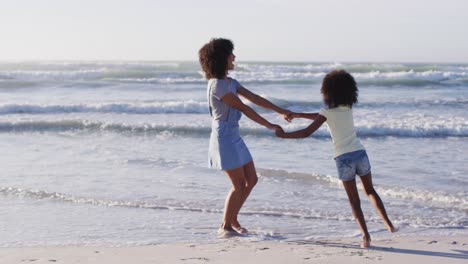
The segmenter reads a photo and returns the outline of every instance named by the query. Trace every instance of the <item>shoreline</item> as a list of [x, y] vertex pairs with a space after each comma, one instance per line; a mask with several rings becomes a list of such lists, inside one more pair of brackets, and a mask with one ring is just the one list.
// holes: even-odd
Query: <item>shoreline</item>
[[438, 263], [466, 263], [468, 259], [468, 238], [457, 236], [413, 236], [409, 237], [381, 237], [374, 240], [368, 250], [359, 248], [359, 238], [336, 239], [332, 240], [325, 239], [290, 241], [263, 241], [257, 242], [240, 240], [235, 238], [220, 240], [214, 243], [204, 243], [200, 244], [192, 243], [163, 244], [144, 246], [117, 247], [95, 246], [57, 246], [0, 248], [0, 263], [66, 263], [109, 264], [132, 263], [144, 264], [148, 263], [348, 263], [423, 263], [427, 264]]

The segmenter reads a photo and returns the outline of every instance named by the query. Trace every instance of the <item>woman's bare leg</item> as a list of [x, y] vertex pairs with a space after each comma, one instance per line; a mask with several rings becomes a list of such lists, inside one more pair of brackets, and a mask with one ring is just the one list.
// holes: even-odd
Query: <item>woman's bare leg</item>
[[342, 181], [347, 194], [352, 210], [352, 212], [360, 228], [363, 235], [363, 242], [361, 246], [362, 247], [366, 248], [370, 246], [370, 242], [371, 240], [370, 235], [368, 231], [363, 213], [361, 208], [359, 194], [356, 186], [356, 182], [354, 179], [350, 181]]
[[252, 190], [257, 183], [258, 179], [253, 161], [252, 161], [243, 166], [245, 179], [245, 188], [242, 193], [242, 198], [241, 202], [236, 210], [233, 222], [232, 223], [232, 227], [233, 227], [239, 231], [247, 233], [247, 229], [240, 230], [241, 226], [237, 219], [238, 214], [240, 210], [250, 194]]
[[245, 180], [244, 167], [240, 167], [235, 169], [225, 171], [232, 184], [232, 187], [226, 199], [225, 204], [223, 222], [221, 228], [228, 231], [234, 231], [232, 227], [233, 222], [237, 219], [237, 215], [238, 209], [242, 203], [243, 195], [246, 188]]
[[397, 230], [393, 225], [387, 215], [385, 208], [381, 199], [375, 190], [373, 186], [371, 173], [367, 174], [367, 175], [360, 177], [362, 184], [366, 194], [374, 207], [377, 211], [380, 216], [383, 220], [385, 225], [389, 232], [396, 232]]

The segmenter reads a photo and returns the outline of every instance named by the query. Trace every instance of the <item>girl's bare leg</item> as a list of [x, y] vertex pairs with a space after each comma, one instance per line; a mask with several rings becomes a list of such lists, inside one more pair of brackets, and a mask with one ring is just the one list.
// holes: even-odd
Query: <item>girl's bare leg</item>
[[397, 231], [397, 230], [393, 225], [390, 220], [386, 212], [385, 208], [381, 199], [375, 190], [373, 186], [371, 173], [367, 174], [367, 175], [360, 177], [362, 184], [366, 194], [374, 207], [377, 211], [380, 216], [383, 220], [385, 225], [388, 230], [388, 231], [392, 233]]
[[363, 213], [361, 208], [360, 201], [355, 179], [349, 181], [342, 181], [347, 194], [352, 210], [352, 212], [360, 228], [363, 235], [363, 242], [360, 247], [366, 248], [370, 246], [370, 242], [371, 240], [370, 235], [368, 231]]

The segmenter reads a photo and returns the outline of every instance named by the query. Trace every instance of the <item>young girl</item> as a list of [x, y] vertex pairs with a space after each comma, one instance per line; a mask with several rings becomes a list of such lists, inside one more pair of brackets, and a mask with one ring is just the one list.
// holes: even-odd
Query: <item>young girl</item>
[[356, 185], [355, 174], [359, 175], [365, 191], [369, 199], [383, 220], [386, 227], [392, 233], [397, 231], [388, 217], [381, 199], [373, 187], [371, 173], [371, 167], [364, 147], [360, 142], [356, 135], [353, 119], [352, 108], [353, 104], [357, 103], [358, 91], [355, 80], [350, 74], [343, 70], [335, 70], [326, 75], [323, 81], [321, 91], [326, 108], [321, 109], [319, 113], [292, 113], [289, 118], [305, 118], [315, 120], [307, 128], [289, 133], [279, 130], [275, 131], [277, 136], [283, 138], [304, 138], [309, 136], [314, 132], [326, 121], [333, 141], [334, 155], [339, 177], [342, 181], [350, 202], [353, 214], [360, 228], [363, 235], [363, 241], [360, 247], [365, 248], [370, 246], [371, 239], [369, 235], [363, 213], [361, 209], [359, 196]]

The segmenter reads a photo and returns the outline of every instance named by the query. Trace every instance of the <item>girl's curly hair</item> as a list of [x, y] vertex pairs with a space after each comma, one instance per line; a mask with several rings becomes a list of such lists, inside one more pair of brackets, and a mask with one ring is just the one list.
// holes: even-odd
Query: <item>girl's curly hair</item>
[[204, 71], [206, 79], [216, 78], [218, 79], [222, 79], [226, 76], [228, 64], [227, 61], [228, 57], [232, 54], [234, 47], [232, 41], [228, 39], [218, 38], [213, 38], [200, 49], [198, 53], [199, 57], [199, 61], [203, 71]]
[[324, 101], [326, 105], [330, 108], [335, 108], [341, 105], [345, 105], [350, 107], [357, 102], [358, 94], [358, 88], [354, 79], [352, 75], [347, 72], [343, 70], [334, 70], [325, 76], [322, 83], [321, 92], [324, 96]]

